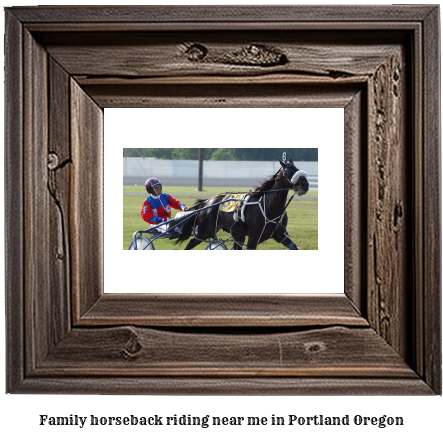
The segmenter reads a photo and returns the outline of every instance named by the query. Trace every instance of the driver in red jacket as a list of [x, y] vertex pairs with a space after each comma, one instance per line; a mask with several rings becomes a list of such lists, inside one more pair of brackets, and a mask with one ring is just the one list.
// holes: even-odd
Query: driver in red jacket
[[[150, 195], [143, 203], [141, 209], [141, 215], [144, 221], [149, 223], [151, 228], [163, 222], [166, 222], [171, 219], [171, 207], [177, 210], [185, 211], [187, 209], [186, 205], [177, 200], [170, 195], [162, 192], [162, 186], [160, 181], [155, 178], [149, 178], [145, 184], [145, 188]], [[168, 225], [156, 228], [161, 231], [167, 231]]]

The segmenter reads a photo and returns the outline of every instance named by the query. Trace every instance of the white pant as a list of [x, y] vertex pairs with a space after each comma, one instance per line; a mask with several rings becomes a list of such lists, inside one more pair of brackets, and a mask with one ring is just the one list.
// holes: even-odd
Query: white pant
[[158, 226], [158, 224], [152, 224], [151, 223], [150, 228], [158, 227], [155, 229], [159, 232], [164, 232], [168, 230], [169, 224], [166, 224]]

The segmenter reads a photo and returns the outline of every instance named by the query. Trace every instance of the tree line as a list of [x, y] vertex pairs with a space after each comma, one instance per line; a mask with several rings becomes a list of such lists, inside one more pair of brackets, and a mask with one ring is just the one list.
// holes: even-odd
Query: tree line
[[[203, 154], [203, 160], [234, 161], [275, 161], [281, 158], [282, 151], [286, 151], [288, 159], [291, 158], [295, 161], [318, 161], [318, 148], [205, 148]], [[146, 158], [151, 157], [159, 159], [178, 160], [199, 160], [199, 148], [123, 148], [123, 157], [129, 157]]]

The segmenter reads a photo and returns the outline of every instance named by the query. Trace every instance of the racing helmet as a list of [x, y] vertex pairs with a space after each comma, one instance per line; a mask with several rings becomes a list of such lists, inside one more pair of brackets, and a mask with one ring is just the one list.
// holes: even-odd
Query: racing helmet
[[153, 187], [157, 185], [158, 185], [162, 186], [161, 182], [156, 178], [150, 178], [146, 181], [145, 186], [145, 187], [148, 193], [153, 194], [154, 194]]

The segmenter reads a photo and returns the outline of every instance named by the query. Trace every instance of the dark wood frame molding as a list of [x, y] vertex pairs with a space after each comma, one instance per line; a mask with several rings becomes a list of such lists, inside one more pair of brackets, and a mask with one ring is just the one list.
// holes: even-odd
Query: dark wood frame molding
[[[6, 9], [6, 112], [5, 161], [7, 348], [7, 392], [16, 393], [278, 394], [441, 394], [440, 69], [439, 6], [265, 7], [14, 7]], [[327, 295], [132, 295], [103, 293], [103, 114], [104, 107], [341, 107], [345, 109], [345, 294]]]

